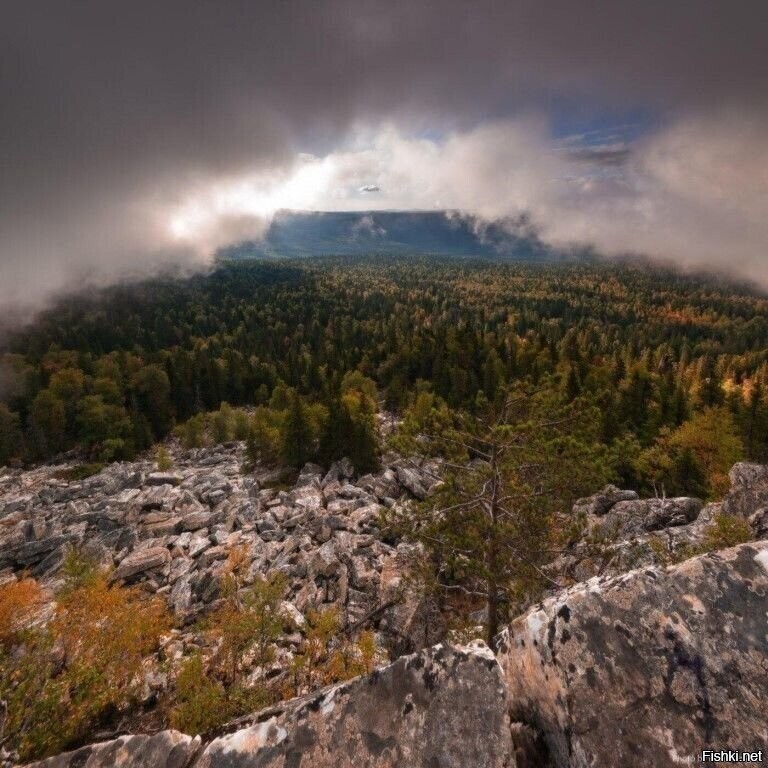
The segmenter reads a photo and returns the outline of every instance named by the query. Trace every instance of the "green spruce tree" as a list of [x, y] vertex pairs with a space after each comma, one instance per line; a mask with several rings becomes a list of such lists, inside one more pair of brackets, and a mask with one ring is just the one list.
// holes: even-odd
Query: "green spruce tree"
[[300, 468], [313, 457], [312, 443], [313, 439], [311, 426], [306, 409], [299, 394], [294, 390], [290, 394], [284, 427], [282, 453], [282, 460], [290, 466]]

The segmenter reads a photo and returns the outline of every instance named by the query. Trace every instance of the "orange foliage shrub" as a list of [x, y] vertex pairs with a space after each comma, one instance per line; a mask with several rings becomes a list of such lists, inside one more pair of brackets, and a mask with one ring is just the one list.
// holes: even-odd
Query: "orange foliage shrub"
[[20, 630], [26, 627], [38, 611], [42, 601], [41, 591], [35, 580], [31, 578], [23, 578], [19, 580], [15, 580], [0, 587], [0, 645], [7, 645], [15, 640]]
[[159, 638], [170, 628], [170, 618], [161, 599], [146, 600], [135, 590], [109, 584], [106, 575], [91, 571], [73, 583], [60, 595], [53, 618], [45, 625], [25, 633], [20, 653], [0, 658], [0, 696], [7, 704], [3, 738], [25, 760], [55, 754], [84, 740], [97, 725], [104, 724], [134, 703], [142, 684], [143, 660], [158, 647]]

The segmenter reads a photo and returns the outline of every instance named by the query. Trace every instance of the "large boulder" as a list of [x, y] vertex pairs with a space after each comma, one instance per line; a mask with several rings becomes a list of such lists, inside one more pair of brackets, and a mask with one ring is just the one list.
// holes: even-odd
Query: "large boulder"
[[638, 499], [638, 494], [634, 491], [620, 489], [614, 485], [607, 485], [599, 492], [591, 496], [579, 499], [575, 502], [573, 510], [576, 513], [582, 512], [588, 515], [600, 517], [604, 515], [618, 502]]
[[703, 506], [702, 500], [688, 497], [662, 499], [628, 500], [616, 502], [600, 520], [599, 524], [604, 531], [609, 532], [620, 540], [638, 536], [651, 531], [656, 531], [671, 527], [682, 526], [695, 521]]
[[411, 768], [512, 768], [515, 764], [512, 749], [507, 700], [500, 667], [488, 648], [466, 648], [440, 646], [400, 659], [386, 668], [311, 696], [288, 702], [254, 716], [239, 729], [210, 742], [194, 768], [234, 768], [304, 766], [315, 768], [391, 768], [396, 765]]
[[164, 547], [150, 547], [145, 549], [132, 552], [124, 558], [112, 575], [113, 581], [121, 581], [129, 579], [147, 571], [163, 567], [169, 564], [171, 556], [168, 550]]
[[763, 465], [741, 462], [735, 464], [729, 472], [731, 488], [723, 501], [723, 511], [728, 514], [748, 518], [761, 508], [768, 506], [768, 465]]
[[201, 741], [175, 731], [162, 731], [153, 735], [139, 735], [123, 736], [111, 741], [94, 744], [38, 762], [31, 764], [26, 768], [187, 768]]
[[515, 762], [503, 673], [493, 654], [482, 644], [471, 647], [440, 646], [397, 660], [394, 664], [367, 675], [302, 698], [288, 701], [230, 724], [202, 750], [200, 739], [167, 730], [151, 736], [124, 736], [112, 741], [92, 745], [36, 763], [26, 768], [233, 768], [307, 766], [314, 768], [391, 768], [398, 765], [413, 768], [514, 768]]
[[703, 749], [768, 749], [768, 731], [765, 718], [768, 700], [768, 542], [756, 542], [697, 557], [667, 569], [651, 567], [608, 579], [597, 577], [558, 594], [513, 622], [499, 637], [498, 654], [506, 678], [512, 718], [535, 727], [545, 738], [554, 764], [560, 768], [664, 767], [695, 761]]
[[183, 480], [183, 477], [177, 473], [169, 472], [161, 472], [159, 471], [148, 474], [145, 481], [148, 486], [162, 486], [167, 484], [169, 485], [176, 486], [180, 485]]
[[429, 485], [426, 478], [413, 467], [397, 466], [396, 471], [397, 480], [406, 490], [419, 500], [424, 500], [428, 495], [428, 489]]
[[76, 533], [62, 534], [22, 543], [14, 547], [9, 547], [0, 554], [0, 565], [4, 566], [8, 563], [15, 563], [16, 567], [25, 568], [41, 560], [51, 553], [71, 543], [76, 542], [82, 537]]

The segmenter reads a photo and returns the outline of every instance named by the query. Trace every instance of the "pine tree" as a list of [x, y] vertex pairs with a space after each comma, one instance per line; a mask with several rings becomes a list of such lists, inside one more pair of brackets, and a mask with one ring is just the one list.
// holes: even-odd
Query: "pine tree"
[[692, 447], [686, 446], [681, 451], [674, 464], [674, 476], [675, 486], [666, 490], [671, 493], [688, 495], [701, 498], [707, 495], [707, 478], [701, 465], [697, 460]]
[[290, 466], [299, 468], [312, 458], [312, 431], [306, 409], [298, 393], [294, 389], [291, 393], [284, 427], [282, 457], [283, 461]]
[[581, 386], [578, 375], [574, 366], [570, 366], [565, 385], [565, 391], [567, 399], [570, 401], [576, 398], [579, 394], [581, 390]]
[[353, 429], [353, 424], [348, 410], [339, 398], [333, 396], [328, 403], [328, 417], [321, 434], [318, 454], [320, 460], [325, 466], [329, 466], [333, 462], [346, 456], [352, 458], [349, 454], [350, 440]]
[[703, 358], [699, 376], [699, 386], [698, 395], [701, 406], [709, 407], [718, 405], [722, 403], [724, 399], [723, 389], [717, 371], [716, 359], [713, 355], [709, 354]]
[[395, 377], [390, 383], [386, 390], [385, 399], [385, 408], [390, 411], [400, 411], [404, 406], [407, 400], [407, 394], [401, 378]]
[[161, 440], [166, 436], [173, 426], [173, 415], [170, 397], [170, 382], [166, 373], [159, 365], [145, 365], [134, 377], [133, 384], [138, 408], [149, 424], [155, 440]]
[[361, 474], [374, 471], [378, 468], [378, 445], [375, 421], [375, 416], [369, 409], [368, 401], [363, 399], [356, 415], [352, 420], [351, 444], [349, 451], [349, 455], [357, 472]]
[[22, 452], [22, 439], [18, 414], [10, 410], [4, 403], [0, 403], [0, 467], [6, 464], [14, 457], [21, 456]]
[[[387, 514], [394, 530], [423, 545], [436, 565], [435, 588], [485, 606], [487, 642], [492, 644], [503, 620], [539, 595], [543, 587], [553, 581], [544, 568], [551, 559], [557, 533], [556, 514], [569, 510], [574, 496], [607, 480], [608, 471], [597, 449], [596, 412], [577, 401], [565, 410], [550, 398], [514, 394], [505, 398], [498, 407], [491, 405], [483, 418], [463, 417], [453, 412], [454, 424], [438, 434], [425, 433], [423, 427], [429, 419], [411, 421], [407, 415], [404, 425], [411, 433], [410, 447], [417, 450], [427, 440], [443, 447], [449, 459], [442, 489], [422, 504], [398, 508]], [[407, 435], [401, 435], [400, 447], [408, 447]]]

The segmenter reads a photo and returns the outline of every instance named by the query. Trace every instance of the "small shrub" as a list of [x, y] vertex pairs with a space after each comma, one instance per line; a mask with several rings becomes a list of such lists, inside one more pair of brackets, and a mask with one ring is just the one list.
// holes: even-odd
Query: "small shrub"
[[259, 581], [246, 590], [239, 590], [240, 571], [247, 560], [241, 557], [236, 549], [232, 551], [228, 560], [222, 588], [224, 599], [223, 605], [210, 616], [205, 626], [208, 633], [217, 643], [217, 651], [212, 660], [212, 668], [215, 675], [227, 686], [236, 686], [241, 682], [245, 669], [244, 658], [248, 655], [251, 666], [264, 667], [274, 660], [274, 644], [281, 634], [284, 622], [280, 609], [280, 603], [285, 590], [285, 582], [281, 574]]
[[374, 635], [370, 632], [362, 632], [357, 642], [342, 631], [338, 612], [334, 608], [323, 611], [312, 610], [307, 613], [305, 634], [300, 653], [295, 656], [292, 669], [293, 675], [292, 689], [284, 691], [285, 695], [300, 695], [316, 688], [342, 681], [372, 671], [375, 662], [376, 648]]
[[673, 553], [669, 551], [669, 546], [662, 541], [659, 537], [653, 536], [648, 541], [649, 546], [654, 556], [654, 560], [661, 565], [668, 565], [672, 560]]
[[173, 462], [165, 446], [159, 445], [155, 453], [155, 461], [158, 471], [165, 472], [170, 470], [173, 466]]
[[695, 545], [683, 542], [672, 548], [657, 537], [650, 538], [649, 543], [657, 562], [663, 565], [676, 564], [696, 556], [738, 545], [752, 539], [752, 531], [747, 521], [739, 517], [720, 513], [715, 516], [705, 532], [703, 541], [699, 544]]
[[100, 462], [105, 463], [111, 462], [123, 458], [127, 458], [131, 456], [132, 452], [129, 448], [126, 440], [119, 438], [107, 438], [102, 442], [99, 450], [97, 456]]
[[74, 590], [93, 585], [96, 581], [104, 578], [104, 574], [96, 560], [82, 549], [75, 547], [69, 547], [65, 553], [60, 572], [64, 579], [64, 584], [57, 596], [61, 597]]
[[54, 616], [46, 626], [26, 633], [20, 651], [0, 661], [0, 698], [6, 702], [5, 732], [12, 735], [8, 742], [25, 761], [58, 753], [85, 740], [96, 726], [107, 723], [134, 704], [140, 687], [143, 659], [158, 647], [159, 638], [171, 625], [163, 600], [145, 600], [134, 590], [109, 585], [105, 575], [83, 570], [79, 565], [68, 586], [59, 597]]
[[234, 436], [237, 441], [246, 441], [250, 433], [250, 419], [245, 411], [239, 409], [234, 412]]
[[232, 439], [234, 428], [234, 412], [231, 406], [227, 402], [222, 402], [218, 411], [211, 413], [209, 419], [210, 432], [215, 443], [225, 443]]
[[173, 430], [185, 449], [191, 449], [203, 447], [206, 442], [206, 422], [204, 414], [197, 414], [178, 426]]
[[752, 532], [748, 522], [740, 517], [720, 513], [715, 516], [705, 535], [705, 551], [710, 551], [728, 548], [751, 540]]
[[82, 463], [60, 471], [55, 474], [56, 478], [71, 482], [77, 482], [97, 474], [102, 471], [104, 467], [103, 463], [96, 462], [94, 463]]
[[11, 582], [0, 587], [0, 645], [9, 645], [16, 641], [20, 632], [24, 629], [39, 609], [42, 598], [38, 583], [33, 578], [23, 578]]
[[201, 628], [216, 650], [207, 660], [198, 654], [185, 661], [177, 677], [173, 694], [167, 705], [172, 726], [187, 733], [205, 733], [235, 717], [254, 711], [274, 701], [275, 695], [266, 683], [248, 684], [245, 673], [252, 667], [264, 667], [273, 661], [275, 644], [282, 632], [284, 619], [280, 611], [280, 602], [286, 585], [280, 575], [256, 583], [248, 589], [240, 590], [243, 573], [250, 561], [244, 550], [233, 548], [225, 566], [222, 586], [223, 604], [207, 618]]
[[254, 413], [249, 426], [249, 432], [247, 438], [247, 453], [250, 463], [254, 465], [260, 462], [273, 463], [278, 459], [280, 451], [282, 428], [282, 415], [274, 410], [264, 407], [258, 407]]
[[223, 686], [207, 674], [201, 656], [196, 654], [184, 661], [175, 682], [175, 703], [171, 706], [169, 719], [172, 727], [182, 732], [194, 735], [205, 733], [228, 720], [228, 710], [226, 696]]

